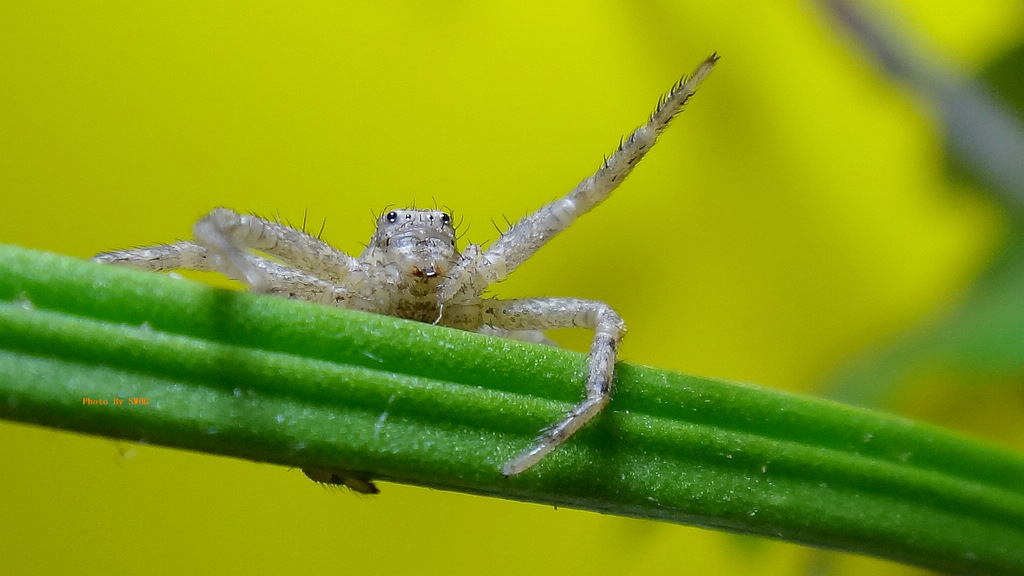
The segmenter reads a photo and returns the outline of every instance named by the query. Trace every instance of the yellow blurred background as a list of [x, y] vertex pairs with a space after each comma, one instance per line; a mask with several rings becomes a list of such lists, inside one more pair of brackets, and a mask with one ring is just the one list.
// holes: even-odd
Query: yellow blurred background
[[[731, 3], [680, 0], [655, 2], [471, 2], [291, 3], [4, 2], [0, 12], [0, 241], [82, 257], [105, 250], [186, 238], [195, 219], [220, 205], [320, 227], [331, 244], [357, 253], [372, 232], [373, 216], [387, 205], [434, 204], [452, 207], [468, 242], [492, 241], [505, 217], [513, 220], [570, 189], [650, 113], [661, 94], [714, 50], [723, 59], [671, 130], [612, 199], [560, 237], [494, 292], [501, 296], [561, 295], [606, 300], [624, 316], [630, 329], [621, 357], [630, 362], [808, 392], [841, 361], [950, 304], [988, 260], [1006, 230], [991, 201], [944, 178], [938, 128], [924, 100], [887, 80], [809, 2]], [[4, 423], [0, 427], [0, 573], [153, 574], [207, 573], [558, 574], [800, 574], [820, 557], [807, 548], [685, 527], [387, 484], [378, 498], [322, 489], [294, 470]], [[968, 74], [1021, 37], [1024, 19], [1021, 2], [904, 0], [874, 3]], [[1018, 421], [976, 412], [942, 424], [1024, 448]], [[915, 574], [919, 571], [870, 559], [836, 555], [837, 573]], [[582, 350], [589, 335], [566, 332], [557, 339]]]

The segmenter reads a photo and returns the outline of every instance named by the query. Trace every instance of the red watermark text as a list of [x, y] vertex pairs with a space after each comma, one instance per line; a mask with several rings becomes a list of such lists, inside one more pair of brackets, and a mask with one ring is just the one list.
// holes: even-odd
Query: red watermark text
[[110, 405], [115, 406], [126, 405], [149, 405], [149, 399], [132, 397], [128, 398], [113, 398], [108, 401], [107, 399], [99, 398], [83, 397], [82, 404], [94, 406], [100, 405], [105, 406]]

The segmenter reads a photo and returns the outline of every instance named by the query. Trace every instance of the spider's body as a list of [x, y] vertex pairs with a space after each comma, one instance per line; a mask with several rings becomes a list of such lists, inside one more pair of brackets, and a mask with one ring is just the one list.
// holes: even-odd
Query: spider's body
[[[440, 210], [390, 210], [379, 217], [375, 233], [358, 259], [334, 248], [314, 236], [282, 224], [219, 207], [194, 224], [194, 240], [100, 254], [96, 260], [159, 271], [179, 268], [217, 271], [246, 283], [251, 290], [334, 306], [352, 308], [452, 327], [535, 341], [543, 340], [543, 330], [564, 327], [583, 327], [595, 332], [590, 354], [586, 397], [561, 420], [545, 430], [535, 445], [505, 464], [504, 475], [516, 475], [534, 465], [604, 409], [610, 398], [616, 355], [626, 327], [620, 317], [605, 303], [575, 298], [532, 298], [505, 300], [483, 297], [488, 287], [502, 280], [540, 249], [544, 244], [610, 195], [651, 147], [715, 64], [718, 56], [712, 55], [689, 77], [680, 81], [659, 105], [646, 124], [636, 129], [602, 165], [569, 193], [521, 219], [487, 248], [472, 243], [459, 252], [450, 215]], [[364, 493], [376, 490], [365, 475], [339, 470], [306, 472], [312, 478], [332, 483], [344, 483]]]
[[[379, 278], [377, 282], [369, 282], [359, 302], [352, 307], [424, 322], [433, 322], [439, 317], [438, 288], [461, 257], [456, 247], [455, 231], [449, 215], [441, 211], [407, 209], [389, 211], [378, 219], [376, 231], [359, 259], [365, 270], [376, 270], [366, 275], [370, 278]], [[389, 298], [386, 303], [382, 297], [385, 292]]]

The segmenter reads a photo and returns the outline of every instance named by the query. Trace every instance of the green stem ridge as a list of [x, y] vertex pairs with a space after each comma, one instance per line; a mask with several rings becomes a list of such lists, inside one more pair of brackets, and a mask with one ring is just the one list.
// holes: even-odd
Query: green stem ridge
[[540, 428], [557, 419], [580, 396], [585, 375], [586, 355], [380, 316], [207, 287], [194, 283], [0, 244], [0, 418], [303, 468], [364, 470], [379, 479], [748, 533], [883, 557], [951, 573], [1024, 574], [1024, 457], [908, 420], [772, 390], [621, 363], [617, 368], [616, 391], [609, 411], [533, 469], [515, 478], [501, 477], [502, 464], [530, 444]]

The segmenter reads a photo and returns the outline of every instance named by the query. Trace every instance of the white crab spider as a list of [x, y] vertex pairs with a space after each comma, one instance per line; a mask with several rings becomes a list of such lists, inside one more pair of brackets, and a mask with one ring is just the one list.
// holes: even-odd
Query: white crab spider
[[[222, 208], [215, 209], [193, 226], [194, 240], [98, 254], [95, 260], [157, 271], [176, 269], [216, 271], [245, 283], [250, 290], [328, 305], [362, 310], [461, 329], [539, 341], [545, 329], [579, 327], [594, 330], [585, 398], [559, 421], [543, 431], [535, 444], [505, 464], [502, 473], [508, 477], [525, 471], [563, 443], [604, 409], [609, 401], [617, 352], [626, 328], [620, 316], [605, 303], [575, 298], [530, 298], [507, 300], [482, 297], [489, 286], [502, 280], [578, 218], [606, 199], [654, 144], [658, 137], [709, 73], [719, 57], [713, 53], [690, 76], [681, 80], [660, 102], [647, 123], [636, 129], [603, 163], [601, 167], [567, 194], [519, 220], [487, 248], [472, 243], [459, 253], [450, 214], [439, 210], [407, 209], [387, 211], [378, 218], [376, 232], [359, 258], [355, 258], [304, 232], [276, 222]], [[377, 491], [365, 476], [355, 472], [310, 470], [305, 473], [317, 481], [347, 485], [361, 492]]]

